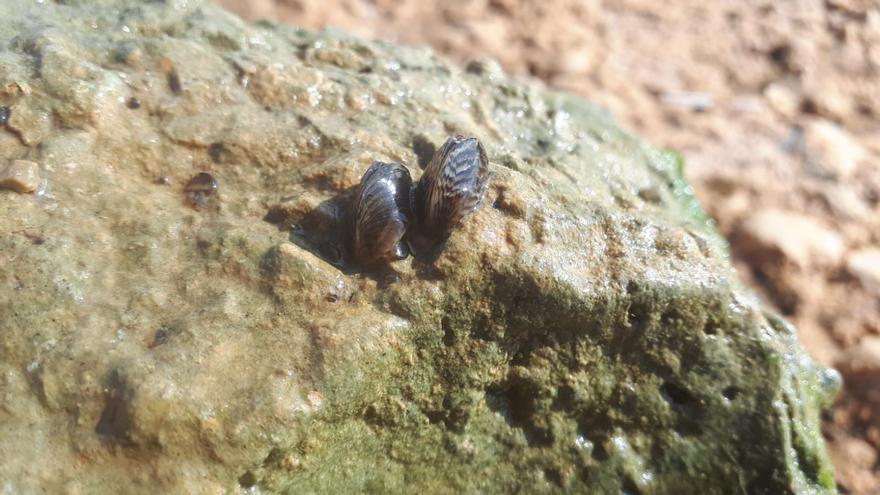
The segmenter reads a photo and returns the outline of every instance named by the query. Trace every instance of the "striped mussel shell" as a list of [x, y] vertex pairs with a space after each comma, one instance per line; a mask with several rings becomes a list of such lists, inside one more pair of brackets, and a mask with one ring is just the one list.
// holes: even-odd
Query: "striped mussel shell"
[[411, 221], [412, 215], [411, 207], [412, 181], [408, 168], [399, 163], [374, 162], [362, 177], [355, 201], [355, 219], [354, 252], [358, 262], [363, 265], [368, 265], [407, 258], [409, 251], [402, 240]]
[[413, 207], [417, 222], [417, 233], [413, 235], [410, 243], [420, 245], [417, 249], [422, 251], [442, 247], [454, 229], [468, 216], [480, 206], [488, 188], [490, 176], [486, 152], [478, 139], [456, 136], [448, 139], [441, 148], [436, 151], [426, 168], [415, 189], [413, 196]]

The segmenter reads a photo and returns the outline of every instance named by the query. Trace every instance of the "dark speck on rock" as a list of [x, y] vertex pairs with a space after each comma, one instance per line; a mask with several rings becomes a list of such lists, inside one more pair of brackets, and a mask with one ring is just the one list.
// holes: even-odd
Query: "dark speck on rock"
[[213, 194], [218, 189], [219, 185], [215, 178], [210, 174], [206, 172], [201, 172], [193, 177], [187, 184], [185, 187], [185, 192], [200, 192], [208, 194]]
[[662, 196], [661, 198], [658, 188], [644, 188], [638, 191], [638, 196], [643, 200], [649, 203], [656, 204], [662, 204]]
[[168, 73], [167, 78], [168, 84], [170, 89], [175, 95], [179, 95], [182, 91], [182, 86], [178, 74], [175, 69]]
[[219, 163], [221, 160], [225, 151], [226, 151], [224, 146], [221, 142], [216, 142], [211, 144], [208, 151], [211, 158], [215, 163]]
[[137, 109], [141, 107], [141, 103], [140, 102], [137, 98], [133, 97], [132, 97], [127, 100], [126, 105], [129, 109]]
[[148, 346], [149, 349], [153, 349], [162, 345], [166, 343], [176, 334], [180, 333], [180, 329], [176, 327], [172, 326], [163, 326], [155, 332], [152, 340]]
[[212, 175], [206, 172], [202, 172], [192, 177], [183, 190], [188, 194], [190, 202], [194, 207], [199, 208], [206, 206], [208, 201], [216, 192], [219, 188], [219, 183]]

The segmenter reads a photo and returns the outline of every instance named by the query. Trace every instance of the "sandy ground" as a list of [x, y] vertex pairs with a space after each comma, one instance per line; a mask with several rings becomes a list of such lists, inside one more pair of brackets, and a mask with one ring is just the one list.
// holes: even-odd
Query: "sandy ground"
[[578, 93], [609, 108], [624, 127], [657, 144], [680, 150], [686, 156], [689, 176], [702, 203], [731, 242], [733, 258], [742, 275], [774, 306], [798, 326], [803, 344], [821, 362], [839, 367], [847, 386], [825, 422], [825, 430], [841, 493], [880, 494], [880, 179], [880, 5], [874, 0], [745, 0], [738, 2], [623, 0], [460, 0], [448, 1], [398, 0], [219, 0], [221, 4], [250, 19], [268, 19], [318, 28], [334, 26], [364, 37], [428, 44], [461, 63], [487, 56], [498, 60], [508, 73], [538, 77], [551, 86]]

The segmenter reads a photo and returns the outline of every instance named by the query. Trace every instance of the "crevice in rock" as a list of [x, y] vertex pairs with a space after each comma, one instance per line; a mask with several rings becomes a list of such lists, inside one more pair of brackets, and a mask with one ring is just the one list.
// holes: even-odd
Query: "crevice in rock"
[[741, 392], [739, 388], [735, 386], [727, 386], [722, 391], [722, 396], [729, 401], [733, 401], [737, 399]]
[[698, 435], [702, 433], [702, 428], [701, 423], [704, 412], [701, 401], [696, 397], [687, 389], [675, 383], [667, 381], [660, 388], [661, 395], [670, 405], [675, 416], [675, 421], [674, 428], [681, 434], [687, 436]]
[[106, 380], [104, 406], [94, 432], [106, 439], [126, 444], [130, 443], [129, 430], [131, 426], [130, 403], [134, 396], [134, 392], [118, 370], [112, 370]]

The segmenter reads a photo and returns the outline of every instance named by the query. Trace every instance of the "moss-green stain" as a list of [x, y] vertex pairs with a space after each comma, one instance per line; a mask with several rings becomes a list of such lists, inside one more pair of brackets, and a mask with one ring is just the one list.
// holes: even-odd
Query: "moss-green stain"
[[681, 293], [662, 286], [637, 283], [588, 298], [537, 274], [511, 271], [446, 294], [441, 307], [410, 315], [416, 323], [403, 353], [417, 357], [411, 364], [396, 363], [392, 376], [383, 378], [381, 392], [362, 394], [359, 414], [317, 421], [308, 434], [316, 447], [303, 454], [304, 469], [288, 478], [287, 493], [361, 492], [390, 493], [622, 493], [820, 493], [833, 490], [832, 476], [819, 438], [816, 405], [824, 399], [816, 390], [818, 370], [775, 358], [778, 354], [797, 356], [798, 352], [756, 340], [748, 329], [760, 326], [778, 331], [759, 314], [728, 314], [731, 294], [725, 289]]

